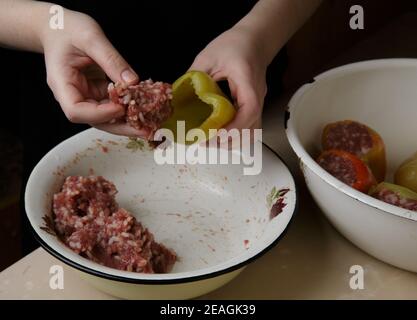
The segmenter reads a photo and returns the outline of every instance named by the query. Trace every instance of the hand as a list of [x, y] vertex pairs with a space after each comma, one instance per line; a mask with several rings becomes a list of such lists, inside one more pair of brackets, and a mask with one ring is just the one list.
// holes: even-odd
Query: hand
[[195, 59], [190, 69], [204, 71], [211, 75], [215, 81], [227, 80], [238, 111], [235, 117], [226, 127], [227, 131], [234, 128], [241, 129], [249, 129], [260, 128], [263, 104], [267, 89], [266, 84], [266, 75], [267, 63], [259, 52], [260, 44], [257, 43], [257, 38], [248, 27], [235, 26], [222, 34], [212, 41]]
[[84, 14], [65, 9], [65, 25], [63, 30], [46, 30], [41, 37], [45, 57], [47, 74], [47, 81], [56, 99], [60, 104], [65, 114], [70, 121], [76, 123], [87, 123], [98, 128], [112, 133], [129, 136], [141, 136], [143, 133], [129, 126], [123, 121], [114, 122], [114, 120], [123, 116], [125, 112], [122, 106], [108, 101], [107, 87], [109, 82], [106, 75], [114, 82], [121, 81], [131, 84], [137, 83], [140, 79], [128, 64], [107, 39], [100, 27], [92, 18]]

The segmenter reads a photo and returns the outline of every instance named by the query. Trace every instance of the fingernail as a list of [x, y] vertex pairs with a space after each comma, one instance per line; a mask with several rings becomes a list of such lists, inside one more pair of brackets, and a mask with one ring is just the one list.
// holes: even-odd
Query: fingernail
[[138, 76], [133, 72], [129, 69], [125, 69], [121, 74], [121, 77], [124, 82], [129, 83], [133, 82], [138, 79]]

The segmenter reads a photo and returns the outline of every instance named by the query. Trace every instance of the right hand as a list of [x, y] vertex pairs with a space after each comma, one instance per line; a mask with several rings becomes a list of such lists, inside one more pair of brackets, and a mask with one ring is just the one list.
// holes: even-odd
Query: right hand
[[264, 99], [267, 91], [266, 80], [266, 73], [267, 63], [264, 58], [259, 52], [259, 48], [258, 37], [248, 28], [244, 28], [235, 26], [225, 32], [208, 44], [206, 48], [201, 51], [195, 59], [190, 69], [195, 70], [204, 71], [211, 75], [215, 81], [228, 80], [229, 87], [238, 109], [236, 116], [226, 127], [227, 130], [236, 129], [253, 129], [260, 128]]

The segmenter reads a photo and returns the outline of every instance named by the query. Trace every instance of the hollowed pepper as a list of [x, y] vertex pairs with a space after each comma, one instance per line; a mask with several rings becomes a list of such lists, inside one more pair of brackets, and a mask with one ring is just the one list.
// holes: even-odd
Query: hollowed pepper
[[402, 186], [407, 188], [417, 193], [417, 153], [407, 160], [399, 167], [395, 173], [395, 183]]
[[208, 74], [198, 71], [189, 71], [174, 82], [172, 86], [172, 94], [173, 96], [171, 104], [173, 108], [173, 114], [161, 127], [171, 130], [174, 134], [175, 141], [181, 143], [189, 144], [197, 142], [202, 142], [201, 139], [194, 141], [180, 141], [184, 139], [177, 133], [177, 121], [185, 121], [185, 134], [192, 129], [201, 129], [205, 136], [204, 140], [208, 140], [216, 135], [208, 131], [211, 129], [219, 129], [223, 127], [232, 120], [236, 112], [233, 105], [221, 90], [217, 84]]
[[386, 170], [386, 162], [385, 145], [380, 135], [375, 131], [369, 127], [361, 123], [350, 120], [346, 120], [328, 124], [324, 129], [322, 139], [322, 145], [324, 150], [335, 149], [343, 150], [354, 154], [362, 160], [369, 166], [378, 182], [385, 180]]
[[375, 187], [371, 188], [369, 194], [374, 197], [378, 199], [387, 203], [413, 211], [417, 211], [417, 193], [416, 193], [409, 189], [401, 186], [385, 182], [383, 182]]
[[355, 155], [345, 151], [336, 149], [323, 151], [317, 160], [318, 164], [335, 177], [346, 184], [359, 191], [367, 193], [372, 186], [376, 185], [376, 181], [371, 171], [364, 161], [363, 161]]

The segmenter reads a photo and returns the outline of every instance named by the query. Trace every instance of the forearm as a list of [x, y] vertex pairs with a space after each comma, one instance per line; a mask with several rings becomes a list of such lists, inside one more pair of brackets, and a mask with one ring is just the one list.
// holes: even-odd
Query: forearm
[[318, 7], [322, 0], [259, 0], [252, 10], [240, 21], [239, 21], [235, 27], [244, 28], [258, 39], [259, 48], [267, 65], [271, 62], [274, 57], [278, 52], [292, 36], [308, 19]]
[[32, 51], [39, 52], [43, 51], [41, 40], [42, 32], [48, 28], [50, 16], [49, 9], [52, 4], [28, 0], [0, 0], [0, 46]]

